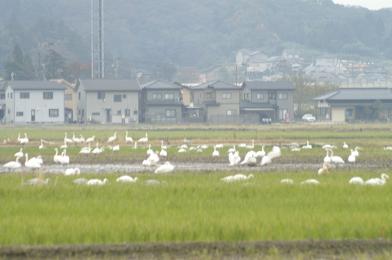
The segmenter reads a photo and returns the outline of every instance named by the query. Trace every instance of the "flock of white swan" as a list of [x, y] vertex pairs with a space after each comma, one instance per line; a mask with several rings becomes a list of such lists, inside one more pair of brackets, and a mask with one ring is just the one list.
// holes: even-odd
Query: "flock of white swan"
[[[106, 141], [106, 145], [100, 145], [94, 136], [85, 138], [81, 135], [77, 136], [74, 132], [71, 138], [65, 133], [63, 141], [60, 147], [54, 147], [53, 163], [66, 166], [70, 164], [70, 158], [67, 154], [67, 148], [71, 145], [76, 145], [80, 146], [79, 155], [97, 154], [101, 154], [107, 149], [113, 152], [120, 152], [120, 141], [116, 131], [112, 136], [108, 137]], [[259, 165], [264, 166], [272, 163], [274, 159], [281, 157], [281, 148], [275, 145], [269, 152], [265, 151], [264, 144], [259, 151], [255, 150], [255, 142], [253, 139], [249, 145], [245, 143], [234, 145], [227, 150], [228, 156], [228, 161], [230, 166], [254, 166]], [[147, 149], [146, 158], [142, 163], [143, 166], [150, 167], [155, 167], [154, 174], [163, 174], [173, 172], [176, 167], [168, 161], [162, 162], [168, 155], [168, 145], [161, 141], [160, 150], [154, 151], [149, 141], [148, 134], [136, 140], [130, 136], [126, 130], [124, 140], [121, 142], [127, 145], [131, 145], [136, 149], [140, 146]], [[24, 167], [33, 171], [38, 170], [43, 166], [43, 160], [41, 155], [29, 157], [29, 154], [23, 152], [23, 146], [28, 145], [30, 141], [26, 132], [22, 137], [19, 133], [16, 142], [22, 146], [19, 151], [14, 154], [15, 160], [6, 163], [2, 166], [10, 171]], [[317, 171], [318, 175], [322, 175], [327, 173], [336, 166], [346, 164], [345, 160], [341, 157], [334, 154], [334, 149], [338, 147], [327, 144], [322, 146], [326, 153], [322, 163], [322, 167]], [[353, 177], [347, 183], [354, 185], [361, 185], [380, 186], [385, 185], [390, 176], [384, 173], [378, 178], [372, 178], [368, 180], [364, 180], [360, 177]], [[204, 151], [210, 147], [209, 145], [190, 145], [190, 141], [184, 138], [184, 144], [177, 146], [177, 152], [180, 153], [194, 152], [198, 153]], [[73, 181], [77, 185], [100, 186], [109, 183], [108, 179], [91, 179], [79, 178]], [[220, 179], [224, 182], [229, 183], [249, 180], [255, 176], [253, 175], [236, 174]], [[298, 144], [294, 143], [289, 146], [292, 152], [298, 152], [302, 150], [311, 150], [313, 147], [308, 140], [305, 145], [301, 146]], [[347, 163], [355, 163], [360, 153], [360, 147], [354, 147], [347, 159]], [[41, 185], [48, 184], [49, 179], [43, 179], [40, 174], [40, 177], [29, 180], [23, 183], [30, 185]], [[122, 183], [135, 183], [139, 178], [125, 175], [118, 178], [116, 181]], [[221, 157], [221, 151], [224, 147], [230, 145], [216, 144], [213, 147], [212, 157]], [[81, 172], [79, 168], [66, 168], [63, 173], [66, 176], [73, 176], [80, 175]], [[301, 182], [301, 184], [316, 185], [321, 183], [316, 179], [308, 179]], [[52, 143], [41, 139], [38, 149], [41, 150], [46, 148], [45, 144]], [[281, 184], [294, 184], [293, 179], [282, 179]], [[236, 147], [248, 150], [242, 159], [240, 155], [240, 152]], [[148, 180], [146, 184], [158, 184], [159, 180]], [[350, 149], [345, 141], [342, 146], [343, 149]], [[4, 144], [11, 142], [10, 138], [3, 141]], [[20, 161], [24, 157], [23, 166]], [[91, 147], [94, 142], [96, 147]], [[390, 150], [387, 146], [384, 150]]]

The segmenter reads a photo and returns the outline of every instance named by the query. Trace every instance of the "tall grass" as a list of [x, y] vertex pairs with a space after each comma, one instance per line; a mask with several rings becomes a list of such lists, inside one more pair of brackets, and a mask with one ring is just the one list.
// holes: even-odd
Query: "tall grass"
[[[72, 178], [59, 177], [56, 187], [53, 183], [46, 187], [29, 187], [20, 185], [20, 177], [16, 175], [3, 175], [0, 179], [0, 245], [19, 245], [23, 244], [40, 245], [143, 242], [224, 241], [283, 240], [316, 239], [359, 239], [392, 238], [392, 187], [388, 184], [383, 187], [350, 187], [347, 182], [351, 176], [359, 175], [367, 178], [379, 173], [349, 171], [345, 173], [339, 171], [333, 175], [320, 177], [321, 185], [316, 187], [302, 186], [298, 182], [315, 175], [308, 172], [263, 174], [243, 183], [226, 184], [219, 180], [227, 174], [208, 173], [200, 174], [179, 173], [168, 176], [141, 175], [139, 183], [128, 185], [115, 184], [116, 175], [107, 175], [112, 183], [103, 187], [92, 187], [76, 186], [72, 184]], [[167, 181], [166, 185], [152, 187], [143, 185], [143, 179], [156, 178]], [[292, 186], [281, 185], [278, 180], [292, 176], [296, 183]]]

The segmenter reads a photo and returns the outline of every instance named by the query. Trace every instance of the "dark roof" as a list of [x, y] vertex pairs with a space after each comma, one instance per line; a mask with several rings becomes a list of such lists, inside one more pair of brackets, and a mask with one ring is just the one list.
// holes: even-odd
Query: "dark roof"
[[295, 88], [293, 84], [291, 82], [287, 81], [246, 81], [248, 82], [244, 82], [245, 89], [246, 88], [252, 89], [259, 90], [257, 89], [264, 90], [295, 90]]
[[208, 82], [195, 86], [188, 87], [191, 89], [195, 89], [194, 90], [211, 88], [217, 90], [239, 90], [242, 88], [232, 84], [228, 83], [218, 80], [216, 81]]
[[10, 87], [15, 90], [65, 90], [65, 87], [62, 85], [52, 81], [10, 81], [6, 84]]
[[328, 93], [324, 95], [315, 98], [313, 99], [319, 101], [322, 100], [332, 101], [355, 100], [392, 100], [392, 88], [341, 88], [336, 91]]
[[169, 90], [171, 89], [176, 90], [180, 90], [181, 88], [181, 86], [177, 84], [173, 83], [166, 82], [160, 81], [154, 81], [147, 83], [143, 85], [142, 84], [142, 89], [146, 89], [161, 90]]
[[139, 91], [140, 87], [139, 83], [135, 80], [113, 80], [100, 79], [96, 80], [81, 80], [79, 85], [83, 86], [84, 90], [88, 92], [91, 91]]
[[271, 108], [271, 109], [276, 107], [277, 106], [272, 104], [258, 103], [254, 103], [247, 101], [242, 100], [240, 103], [240, 108], [243, 109], [260, 108]]

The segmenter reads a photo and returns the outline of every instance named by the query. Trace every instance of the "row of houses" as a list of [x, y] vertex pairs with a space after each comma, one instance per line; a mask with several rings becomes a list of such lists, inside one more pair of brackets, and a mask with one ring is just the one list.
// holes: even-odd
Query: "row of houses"
[[216, 81], [197, 85], [185, 85], [177, 83], [154, 81], [142, 85], [136, 80], [81, 80], [73, 85], [63, 80], [55, 81], [10, 81], [3, 84], [0, 88], [0, 121], [7, 123], [76, 123], [136, 124], [140, 122], [169, 124], [178, 123], [251, 123], [255, 124], [276, 121], [292, 121], [294, 117], [294, 109], [293, 98], [294, 86], [288, 81], [271, 82], [257, 81], [243, 83], [241, 86], [220, 81]]

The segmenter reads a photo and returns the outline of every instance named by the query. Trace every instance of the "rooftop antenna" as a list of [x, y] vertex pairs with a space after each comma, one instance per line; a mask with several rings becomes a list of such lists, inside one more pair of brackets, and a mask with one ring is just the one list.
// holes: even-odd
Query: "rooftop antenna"
[[102, 80], [105, 76], [105, 65], [104, 61], [105, 57], [104, 48], [104, 0], [91, 0], [91, 78], [93, 79], [97, 78]]

